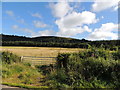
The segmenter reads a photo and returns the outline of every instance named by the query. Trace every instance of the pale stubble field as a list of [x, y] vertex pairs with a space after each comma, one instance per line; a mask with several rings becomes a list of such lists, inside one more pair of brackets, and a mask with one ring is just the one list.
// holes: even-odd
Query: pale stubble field
[[80, 52], [86, 49], [74, 48], [62, 48], [48, 47], [13, 47], [9, 46], [11, 47], [7, 47], [3, 46], [5, 47], [0, 47], [0, 51], [8, 51], [13, 53], [19, 56], [30, 56], [45, 57], [55, 57], [59, 54], [57, 53], [69, 53], [76, 52]]

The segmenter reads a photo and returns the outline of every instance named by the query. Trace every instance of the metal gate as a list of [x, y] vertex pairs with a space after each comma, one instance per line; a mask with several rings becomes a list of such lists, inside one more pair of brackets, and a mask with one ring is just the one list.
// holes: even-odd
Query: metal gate
[[21, 59], [22, 62], [26, 62], [31, 64], [34, 65], [46, 65], [55, 64], [56, 62], [56, 57], [41, 57], [27, 56], [22, 56]]

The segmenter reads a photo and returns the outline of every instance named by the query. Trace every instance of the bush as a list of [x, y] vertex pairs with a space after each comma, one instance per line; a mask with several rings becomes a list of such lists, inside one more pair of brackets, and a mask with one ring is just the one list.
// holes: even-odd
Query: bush
[[114, 59], [116, 60], [120, 60], [120, 51], [117, 51], [112, 53]]
[[110, 50], [114, 51], [118, 51], [118, 47], [116, 46], [112, 47], [110, 47]]
[[2, 61], [3, 63], [10, 64], [13, 62], [16, 62], [14, 63], [19, 62], [20, 62], [21, 59], [19, 59], [21, 58], [16, 55], [7, 51], [5, 51], [1, 53]]
[[[58, 57], [57, 64], [59, 68], [57, 69], [58, 71], [55, 77], [59, 78], [61, 79], [54, 79], [58, 81], [56, 82], [63, 83], [63, 79], [64, 80], [64, 84], [75, 87], [75, 86], [79, 87], [92, 88], [97, 88], [112, 87], [110, 88], [115, 87], [119, 88], [120, 86], [119, 81], [120, 83], [120, 69], [119, 71], [120, 66], [119, 62], [118, 62], [120, 54], [119, 52], [110, 53], [109, 51], [105, 51], [104, 49], [92, 49], [90, 50], [78, 53], [66, 54], [59, 54]], [[65, 64], [65, 66], [63, 62], [67, 62]], [[61, 71], [62, 69], [62, 72]], [[62, 77], [61, 75], [62, 74]], [[91, 83], [93, 84], [90, 84]]]
[[87, 51], [81, 52], [79, 53], [79, 57], [84, 59], [90, 57], [98, 58], [101, 57], [105, 59], [109, 58], [110, 57], [110, 53], [106, 50], [106, 51], [103, 49], [91, 48], [93, 49], [91, 49]]
[[67, 69], [67, 61], [69, 60], [67, 60], [70, 54], [59, 54], [57, 58], [57, 66], [58, 68], [62, 68], [63, 67]]

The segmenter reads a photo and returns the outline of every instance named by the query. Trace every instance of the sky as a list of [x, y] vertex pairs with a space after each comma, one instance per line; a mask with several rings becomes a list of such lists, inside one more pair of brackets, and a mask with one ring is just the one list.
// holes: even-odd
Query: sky
[[44, 36], [54, 36], [67, 37], [80, 39], [95, 40], [111, 40], [118, 39], [118, 10], [119, 6], [118, 5], [117, 0], [111, 0], [111, 2], [96, 2], [98, 1], [90, 2], [2, 2], [2, 29], [1, 33], [9, 35], [15, 35], [31, 37]]

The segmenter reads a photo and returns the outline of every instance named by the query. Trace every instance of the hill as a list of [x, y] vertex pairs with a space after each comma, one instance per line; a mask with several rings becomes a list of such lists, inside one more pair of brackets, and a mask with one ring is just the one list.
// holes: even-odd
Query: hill
[[58, 47], [73, 48], [89, 48], [90, 46], [94, 47], [92, 46], [97, 47], [101, 47], [101, 46], [105, 48], [109, 48], [117, 46], [119, 46], [120, 40], [107, 40], [95, 41], [91, 41], [83, 39], [82, 40], [78, 39], [70, 38], [63, 37], [49, 36], [33, 37], [18, 36], [14, 35], [8, 35], [0, 34], [0, 37], [2, 37], [1, 41], [3, 46], [29, 46], [44, 47]]
[[70, 38], [63, 37], [49, 36], [33, 37], [31, 39], [30, 37], [20, 36], [12, 35], [8, 35], [0, 34], [0, 37], [2, 37], [2, 41], [31, 41], [44, 42], [55, 42], [60, 43], [64, 42], [69, 43], [75, 43], [84, 42], [88, 42], [88, 40], [82, 39], [82, 40]]

